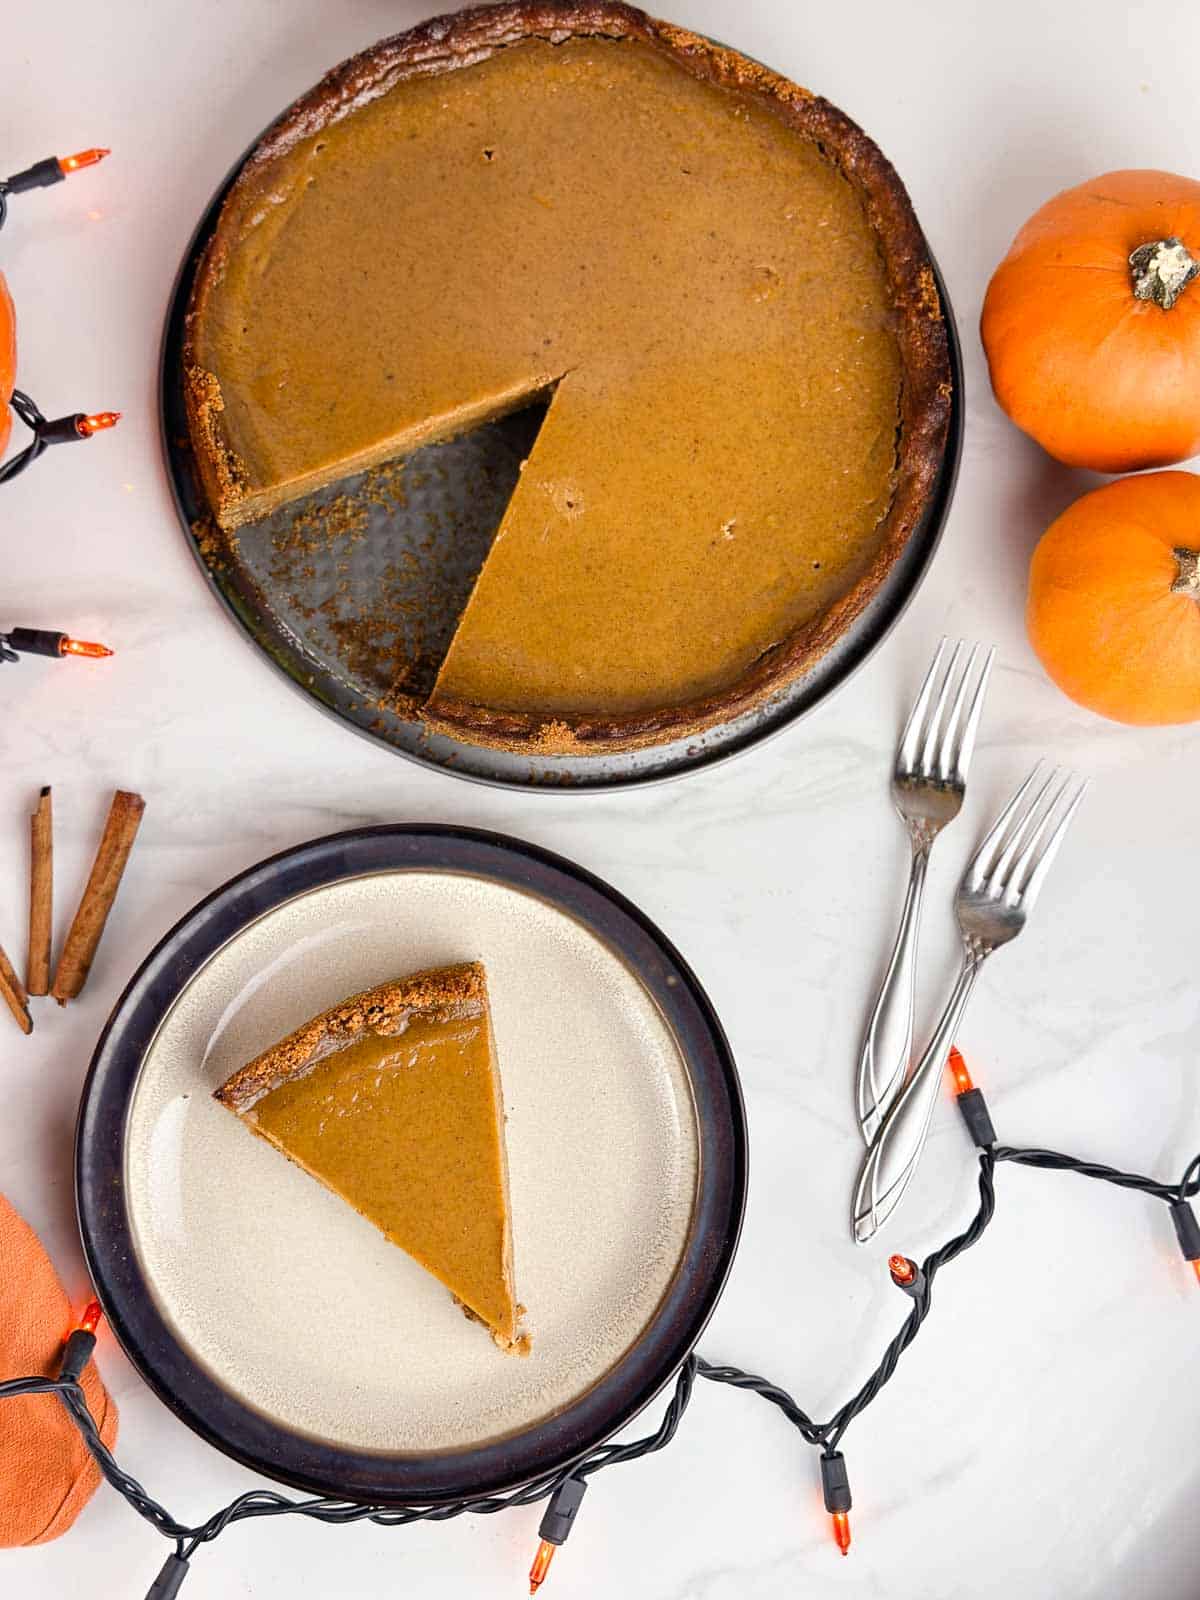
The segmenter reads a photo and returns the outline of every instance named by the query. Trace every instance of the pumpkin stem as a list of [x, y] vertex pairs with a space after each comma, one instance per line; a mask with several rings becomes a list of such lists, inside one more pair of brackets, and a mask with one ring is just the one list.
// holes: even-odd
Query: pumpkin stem
[[1186, 287], [1200, 272], [1200, 263], [1177, 236], [1169, 236], [1140, 246], [1129, 255], [1133, 295], [1138, 300], [1151, 301], [1164, 310], [1170, 310]]
[[1177, 576], [1171, 587], [1171, 592], [1184, 594], [1200, 602], [1200, 551], [1178, 546], [1172, 551], [1178, 566]]

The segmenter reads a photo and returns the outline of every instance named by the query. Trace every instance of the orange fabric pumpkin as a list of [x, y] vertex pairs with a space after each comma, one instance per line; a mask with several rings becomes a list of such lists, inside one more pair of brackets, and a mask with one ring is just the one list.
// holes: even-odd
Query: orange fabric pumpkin
[[1200, 476], [1176, 470], [1123, 479], [1083, 495], [1046, 530], [1032, 558], [1026, 622], [1031, 642], [1049, 676], [1071, 698], [1106, 717], [1132, 724], [1184, 723], [1200, 719]]
[[992, 278], [984, 302], [981, 330], [995, 396], [1011, 419], [1061, 462], [1110, 473], [1172, 464], [1200, 451], [1200, 182], [1150, 169], [1109, 173], [1055, 196], [1026, 223]]
[[16, 360], [16, 333], [15, 310], [4, 276], [0, 272], [0, 458], [4, 453], [11, 430], [12, 417], [8, 406], [15, 384]]

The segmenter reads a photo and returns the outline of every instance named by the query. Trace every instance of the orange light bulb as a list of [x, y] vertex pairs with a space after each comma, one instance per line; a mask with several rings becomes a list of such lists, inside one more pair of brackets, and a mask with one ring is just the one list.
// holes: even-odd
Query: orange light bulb
[[849, 1552], [851, 1541], [851, 1536], [848, 1513], [843, 1511], [838, 1511], [831, 1514], [835, 1541], [842, 1555], [846, 1556]]
[[64, 158], [58, 158], [58, 165], [63, 174], [66, 175], [87, 167], [97, 164], [111, 153], [110, 149], [97, 147], [82, 151]]
[[956, 1046], [951, 1048], [949, 1055], [949, 1065], [955, 1084], [956, 1093], [960, 1095], [971, 1091], [974, 1087], [973, 1081], [964, 1059]]
[[121, 418], [122, 413], [110, 411], [82, 416], [76, 421], [76, 430], [81, 437], [89, 438], [97, 432], [113, 428]]
[[915, 1264], [908, 1258], [902, 1255], [894, 1254], [889, 1258], [888, 1267], [893, 1281], [899, 1286], [907, 1286], [915, 1281], [917, 1270]]
[[98, 659], [112, 656], [114, 652], [104, 644], [90, 641], [79, 640], [69, 637], [64, 637], [59, 646], [59, 654], [87, 658]]
[[529, 1574], [530, 1590], [531, 1596], [535, 1594], [547, 1577], [551, 1563], [557, 1547], [548, 1540], [543, 1539], [540, 1543]]
[[1200, 1281], [1200, 1258], [1199, 1258], [1192, 1261], [1192, 1266], [1198, 1281]]
[[102, 1309], [97, 1299], [93, 1298], [87, 1305], [81, 1315], [77, 1324], [78, 1328], [94, 1335], [102, 1318]]

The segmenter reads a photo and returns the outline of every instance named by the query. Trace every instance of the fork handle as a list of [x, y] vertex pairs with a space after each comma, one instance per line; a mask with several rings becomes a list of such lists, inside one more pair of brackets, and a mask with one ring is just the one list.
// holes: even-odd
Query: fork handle
[[854, 1198], [853, 1226], [856, 1242], [866, 1243], [895, 1210], [916, 1169], [922, 1154], [944, 1067], [972, 991], [982, 958], [969, 953], [964, 959], [952, 993], [935, 1032], [918, 1065], [887, 1116], [862, 1166]]
[[869, 1146], [903, 1086], [912, 1051], [916, 959], [920, 916], [930, 845], [914, 840], [909, 881], [895, 945], [865, 1032], [858, 1063], [856, 1088], [858, 1121], [864, 1140]]

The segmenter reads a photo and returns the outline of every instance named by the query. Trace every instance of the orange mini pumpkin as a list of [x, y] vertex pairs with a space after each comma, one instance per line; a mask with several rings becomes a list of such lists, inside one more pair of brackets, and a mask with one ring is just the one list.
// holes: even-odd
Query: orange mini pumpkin
[[995, 396], [1010, 418], [1061, 462], [1110, 473], [1180, 462], [1200, 449], [1200, 280], [1200, 208], [1200, 182], [1156, 170], [1111, 172], [1053, 197], [1024, 225], [990, 282], [983, 307], [981, 330]]
[[1122, 479], [1081, 496], [1048, 528], [1036, 549], [1031, 566], [1027, 614], [1028, 636], [1049, 676], [1072, 699], [1101, 715], [1130, 724], [1184, 723], [1200, 719], [1200, 476], [1175, 470]]
[[4, 276], [0, 272], [0, 457], [2, 457], [10, 435], [12, 419], [8, 404], [15, 385], [16, 359], [16, 335], [15, 310]]

